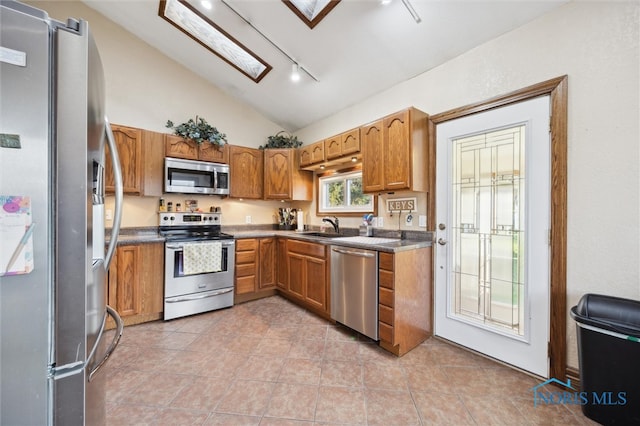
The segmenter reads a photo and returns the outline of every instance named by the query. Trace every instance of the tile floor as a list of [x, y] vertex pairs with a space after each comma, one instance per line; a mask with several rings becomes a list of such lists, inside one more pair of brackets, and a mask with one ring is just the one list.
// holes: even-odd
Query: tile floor
[[433, 338], [400, 358], [391, 355], [366, 338], [342, 326], [333, 325], [278, 296], [274, 296], [222, 310], [166, 322], [159, 321], [126, 328], [120, 345], [107, 366], [107, 425], [457, 425], [581, 425], [596, 424], [583, 416], [579, 408], [563, 405], [534, 407], [531, 388], [539, 384], [539, 380]]

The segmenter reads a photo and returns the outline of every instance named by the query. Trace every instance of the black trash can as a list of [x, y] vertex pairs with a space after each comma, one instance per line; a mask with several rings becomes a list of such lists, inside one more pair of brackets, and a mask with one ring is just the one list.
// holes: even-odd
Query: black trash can
[[580, 399], [584, 415], [604, 425], [640, 425], [640, 301], [595, 294], [585, 294], [576, 306], [571, 309], [571, 317], [576, 321], [579, 364], [581, 384]]

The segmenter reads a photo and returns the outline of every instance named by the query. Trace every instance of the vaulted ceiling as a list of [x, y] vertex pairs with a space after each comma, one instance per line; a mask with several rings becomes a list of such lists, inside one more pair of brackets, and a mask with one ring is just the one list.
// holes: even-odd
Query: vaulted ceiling
[[[380, 0], [341, 0], [312, 28], [281, 0], [209, 0], [212, 7], [207, 10], [199, 0], [180, 0], [190, 6], [272, 67], [258, 82], [244, 74], [194, 40], [159, 15], [160, 0], [117, 1], [107, 0], [83, 0], [86, 4], [234, 97], [248, 104], [288, 131], [295, 131], [439, 65], [489, 40], [516, 28], [561, 5], [568, 0], [503, 0], [497, 1], [475, 0], [391, 0], [384, 6]], [[290, 78], [294, 61], [301, 67], [300, 80], [294, 83]], [[312, 7], [327, 0], [310, 0]], [[419, 18], [419, 23], [409, 11], [411, 6]]]

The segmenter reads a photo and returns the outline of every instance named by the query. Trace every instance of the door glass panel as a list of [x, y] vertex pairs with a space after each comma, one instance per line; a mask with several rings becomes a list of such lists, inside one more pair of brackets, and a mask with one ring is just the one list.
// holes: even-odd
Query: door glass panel
[[525, 186], [524, 165], [525, 124], [453, 140], [452, 208], [453, 262], [451, 274], [454, 285], [454, 295], [451, 299], [453, 315], [484, 327], [497, 328], [509, 334], [524, 336], [524, 276], [524, 190]]

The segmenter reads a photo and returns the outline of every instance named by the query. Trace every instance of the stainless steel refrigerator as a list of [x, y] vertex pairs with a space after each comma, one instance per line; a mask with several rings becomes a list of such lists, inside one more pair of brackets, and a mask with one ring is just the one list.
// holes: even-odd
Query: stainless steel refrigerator
[[[104, 424], [105, 420], [105, 363], [116, 347], [122, 331], [122, 323], [117, 313], [106, 305], [105, 279], [121, 221], [122, 183], [116, 149], [105, 114], [105, 94], [102, 64], [87, 21], [71, 19], [64, 23], [51, 20], [45, 12], [14, 1], [0, 1], [0, 425], [48, 425]], [[105, 144], [109, 144], [117, 184], [114, 223], [109, 247], [105, 251], [104, 208]], [[107, 316], [112, 316], [118, 326], [114, 333], [104, 332]]]

